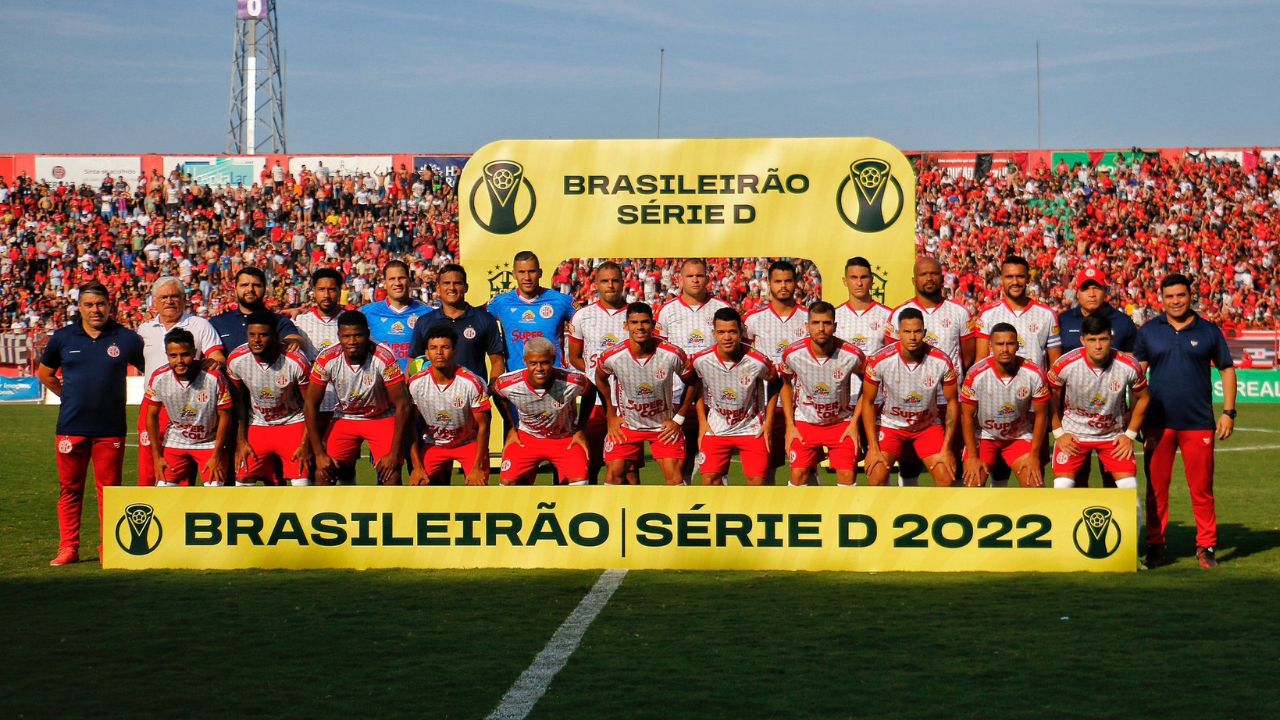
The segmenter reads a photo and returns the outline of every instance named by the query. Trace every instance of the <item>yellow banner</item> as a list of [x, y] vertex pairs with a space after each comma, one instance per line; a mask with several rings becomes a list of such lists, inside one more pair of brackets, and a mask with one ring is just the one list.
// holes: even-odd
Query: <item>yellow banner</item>
[[291, 488], [106, 488], [103, 567], [131, 569], [354, 568], [601, 568], [719, 570], [1132, 572], [1137, 564], [1136, 498], [1134, 491], [1097, 489], [1068, 490], [895, 488], [605, 487], [363, 487]]
[[487, 279], [487, 297], [514, 288], [510, 261], [517, 250], [533, 250], [546, 268], [570, 257], [800, 257], [813, 261], [821, 272], [825, 299], [837, 304], [845, 299], [844, 268], [846, 259], [860, 255], [871, 261], [881, 301], [894, 305], [910, 297], [915, 225], [915, 175], [907, 158], [893, 146], [874, 138], [819, 138], [811, 139], [606, 140], [499, 141], [482, 147], [468, 162], [459, 181], [461, 258], [474, 273]]

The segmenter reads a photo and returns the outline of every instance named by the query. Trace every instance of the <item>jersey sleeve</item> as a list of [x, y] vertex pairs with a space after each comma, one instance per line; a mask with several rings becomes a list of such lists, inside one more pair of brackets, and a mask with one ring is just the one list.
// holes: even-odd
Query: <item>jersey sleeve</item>
[[152, 374], [148, 379], [145, 387], [144, 396], [147, 401], [154, 403], [158, 402], [156, 392], [154, 387], [156, 379], [159, 374], [164, 368], [162, 368], [152, 373]]
[[873, 360], [867, 364], [864, 380], [865, 383], [878, 385], [881, 381], [880, 373], [876, 367], [877, 363]]
[[1215, 335], [1212, 362], [1215, 367], [1220, 370], [1234, 367], [1234, 361], [1224, 334], [1218, 326], [1214, 324], [1213, 329]]
[[966, 376], [959, 390], [959, 398], [962, 403], [974, 406], [978, 405], [978, 399], [976, 390], [974, 384], [977, 375], [972, 369]]
[[945, 369], [942, 375], [942, 382], [943, 386], [954, 385], [958, 382], [958, 374], [954, 364], [950, 360], [949, 358], [944, 358], [946, 362]]
[[225, 380], [236, 385], [241, 384], [241, 379], [234, 368], [234, 364], [229, 358], [224, 367]]
[[1147, 332], [1143, 328], [1139, 328], [1136, 334], [1136, 338], [1134, 342], [1133, 351], [1134, 357], [1140, 362], [1150, 362], [1146, 339]]
[[1049, 332], [1046, 344], [1047, 349], [1061, 348], [1061, 332], [1060, 321], [1057, 313], [1049, 310], [1048, 314], [1049, 320]]
[[62, 362], [61, 354], [62, 344], [62, 339], [60, 333], [55, 333], [50, 339], [43, 352], [40, 359], [40, 364], [55, 370], [60, 369]]
[[969, 325], [969, 330], [968, 334], [972, 335], [978, 339], [989, 339], [989, 332], [987, 328], [987, 322], [985, 318], [985, 311], [981, 311], [978, 315], [974, 317]]
[[219, 350], [227, 352], [222, 346], [221, 339], [210, 323], [206, 322], [196, 323], [196, 328], [193, 334], [195, 338], [197, 346], [202, 355], [206, 356], [211, 352]]
[[390, 387], [405, 382], [405, 376], [398, 361], [392, 358], [386, 364], [381, 373], [385, 386]]
[[327, 367], [324, 363], [325, 357], [323, 353], [317, 359], [311, 368], [310, 377], [310, 382], [321, 386], [325, 386], [330, 382], [329, 373]]
[[232, 409], [232, 398], [227, 381], [221, 374], [215, 374], [217, 389], [217, 408], [219, 411]]
[[1034, 374], [1034, 381], [1031, 399], [1034, 405], [1042, 405], [1048, 402], [1050, 395], [1049, 382], [1044, 372], [1038, 369]]
[[1062, 374], [1066, 366], [1065, 360], [1068, 356], [1064, 355], [1059, 361], [1052, 366], [1047, 373], [1047, 379], [1052, 388], [1061, 388], [1064, 384]]
[[965, 330], [961, 335], [961, 340], [977, 336], [979, 325], [979, 320], [974, 317], [967, 309], [957, 303], [964, 315], [963, 323]]

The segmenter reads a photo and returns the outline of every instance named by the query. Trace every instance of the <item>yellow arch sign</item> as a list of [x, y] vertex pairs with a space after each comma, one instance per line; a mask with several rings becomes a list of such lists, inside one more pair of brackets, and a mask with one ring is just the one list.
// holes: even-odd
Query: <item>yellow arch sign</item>
[[520, 250], [533, 250], [547, 267], [569, 257], [800, 257], [815, 262], [823, 278], [824, 298], [837, 304], [845, 299], [842, 280], [847, 257], [866, 256], [881, 279], [877, 292], [891, 306], [910, 297], [916, 215], [915, 178], [911, 164], [896, 147], [875, 138], [818, 139], [559, 140], [494, 142], [480, 149], [467, 163], [459, 183], [461, 255], [473, 275], [472, 283], [486, 298], [514, 287], [510, 272], [511, 257]]

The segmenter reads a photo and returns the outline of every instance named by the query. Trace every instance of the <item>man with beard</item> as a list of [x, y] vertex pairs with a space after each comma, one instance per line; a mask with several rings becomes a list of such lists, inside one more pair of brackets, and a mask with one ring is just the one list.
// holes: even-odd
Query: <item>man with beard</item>
[[[234, 280], [236, 299], [238, 307], [211, 318], [210, 322], [219, 335], [223, 348], [235, 349], [247, 342], [246, 319], [255, 312], [270, 312], [265, 305], [267, 282], [265, 273], [258, 267], [244, 267], [236, 273]], [[276, 320], [278, 336], [286, 351], [297, 351], [303, 347], [304, 338], [292, 320], [284, 316], [272, 313]]]
[[[320, 268], [313, 272], [310, 281], [314, 306], [296, 316], [294, 321], [304, 339], [303, 352], [309, 363], [314, 362], [320, 353], [338, 343], [338, 317], [344, 309], [340, 301], [344, 279], [340, 271], [332, 268]], [[319, 411], [326, 426], [331, 417], [338, 398], [332, 386], [326, 389]]]
[[[807, 332], [808, 310], [796, 301], [797, 271], [793, 263], [777, 260], [770, 265], [767, 275], [770, 298], [769, 304], [746, 315], [743, 321], [744, 341], [768, 359], [775, 367], [781, 360], [783, 352], [791, 345], [804, 339]], [[786, 425], [776, 421], [772, 426], [772, 436], [770, 440], [769, 466], [765, 484], [775, 485], [777, 469], [786, 463], [787, 451], [785, 439]], [[778, 388], [781, 382], [775, 378], [771, 383], [770, 396], [774, 414], [778, 411]]]

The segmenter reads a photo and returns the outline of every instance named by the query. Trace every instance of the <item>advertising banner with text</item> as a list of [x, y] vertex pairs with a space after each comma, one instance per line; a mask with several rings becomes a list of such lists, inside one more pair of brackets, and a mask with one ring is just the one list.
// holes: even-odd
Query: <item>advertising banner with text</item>
[[[1237, 401], [1241, 404], [1280, 404], [1280, 370], [1259, 370], [1237, 369]], [[1212, 373], [1213, 402], [1222, 403], [1224, 399], [1221, 376], [1217, 370], [1213, 368]]]
[[34, 159], [36, 180], [42, 182], [72, 184], [87, 184], [97, 188], [108, 175], [115, 180], [124, 179], [131, 189], [136, 185], [141, 172], [141, 158], [137, 156], [45, 156], [37, 155]]

